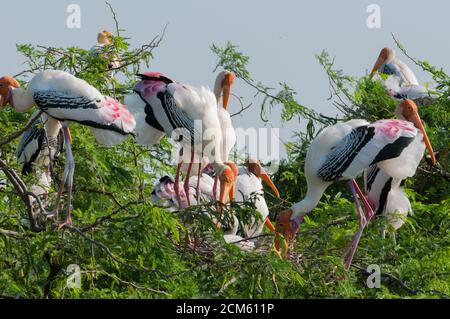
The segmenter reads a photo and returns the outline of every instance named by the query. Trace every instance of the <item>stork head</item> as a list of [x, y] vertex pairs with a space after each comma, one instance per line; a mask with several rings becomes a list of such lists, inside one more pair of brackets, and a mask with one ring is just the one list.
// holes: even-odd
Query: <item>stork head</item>
[[254, 159], [249, 159], [247, 163], [246, 164], [248, 171], [250, 172], [259, 178], [269, 186], [278, 198], [280, 198], [280, 196], [279, 192], [277, 188], [271, 179], [269, 175], [264, 169], [259, 161]]
[[373, 77], [377, 72], [384, 64], [389, 62], [393, 60], [395, 57], [395, 51], [390, 48], [386, 47], [381, 50], [381, 51], [370, 74], [369, 79], [372, 79]]
[[217, 100], [219, 100], [221, 96], [223, 100], [223, 109], [227, 109], [228, 106], [231, 89], [231, 87], [234, 83], [234, 76], [233, 72], [226, 70], [220, 72], [217, 76], [214, 89], [214, 91]]
[[19, 88], [20, 86], [19, 82], [17, 80], [10, 76], [5, 76], [1, 78], [0, 79], [0, 110], [4, 110], [2, 109], [9, 103], [11, 103], [10, 98], [10, 92], [11, 88]]
[[430, 155], [434, 166], [437, 162], [430, 142], [419, 115], [417, 106], [414, 101], [410, 99], [406, 99], [400, 103], [395, 112], [398, 118], [403, 118], [408, 121], [413, 123], [415, 127], [421, 131], [423, 135], [423, 140]]
[[111, 45], [112, 43], [112, 34], [108, 31], [104, 30], [99, 33], [98, 32], [97, 38], [98, 44], [102, 44]]
[[295, 236], [300, 224], [303, 220], [303, 216], [292, 219], [293, 212], [292, 209], [287, 209], [279, 214], [276, 219], [276, 227], [277, 235], [275, 239], [275, 247], [278, 251], [280, 248], [280, 236], [282, 234], [287, 243], [288, 243], [294, 240]]

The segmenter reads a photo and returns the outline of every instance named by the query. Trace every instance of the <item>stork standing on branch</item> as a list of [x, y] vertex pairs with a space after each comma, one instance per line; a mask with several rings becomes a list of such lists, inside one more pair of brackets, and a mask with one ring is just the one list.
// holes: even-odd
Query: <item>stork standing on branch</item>
[[90, 127], [92, 133], [100, 143], [110, 146], [120, 143], [126, 139], [129, 134], [133, 134], [135, 127], [135, 122], [134, 118], [127, 108], [118, 101], [108, 96], [104, 96], [95, 88], [84, 81], [66, 72], [53, 70], [46, 70], [34, 76], [30, 81], [26, 89], [20, 87], [19, 83], [14, 78], [6, 76], [0, 79], [0, 91], [2, 108], [9, 104], [18, 112], [25, 112], [35, 105], [51, 118], [61, 122], [67, 154], [66, 165], [59, 189], [53, 214], [58, 218], [59, 205], [63, 189], [66, 182], [68, 194], [66, 216], [64, 222], [60, 223], [60, 227], [72, 224], [71, 213], [71, 207], [73, 176], [75, 168], [75, 163], [71, 148], [71, 139], [68, 125], [73, 121]]
[[175, 190], [178, 200], [180, 196], [180, 184], [181, 167], [184, 162], [189, 163], [183, 189], [189, 190], [189, 178], [194, 160], [199, 162], [206, 156], [219, 177], [220, 187], [219, 202], [224, 206], [231, 194], [235, 179], [235, 172], [223, 161], [222, 150], [222, 135], [219, 117], [217, 111], [217, 102], [213, 92], [204, 87], [195, 87], [185, 84], [178, 83], [158, 72], [148, 72], [138, 75], [142, 80], [133, 88], [142, 101], [137, 101], [135, 97], [129, 97], [124, 101], [129, 101], [138, 122], [137, 129], [137, 141], [149, 145], [157, 143], [165, 134], [181, 145], [180, 160], [178, 164], [175, 179]]
[[[396, 180], [401, 180], [414, 175], [426, 147], [431, 156], [433, 164], [437, 163], [431, 145], [420, 118], [415, 103], [411, 100], [406, 100], [398, 105], [395, 112], [398, 119], [382, 120], [371, 123], [364, 120], [352, 120], [325, 128], [310, 144], [305, 161], [305, 174], [307, 182], [307, 194], [303, 200], [294, 204], [291, 208], [281, 213], [277, 218], [277, 230], [282, 234], [288, 242], [293, 240], [304, 215], [313, 210], [317, 205], [326, 189], [335, 181], [348, 180], [348, 185], [357, 207], [359, 218], [359, 227], [346, 253], [345, 262], [346, 268], [350, 266], [360, 238], [365, 227], [374, 215], [373, 209], [364, 194], [358, 186], [355, 180], [364, 170], [375, 164], [387, 174]], [[359, 196], [365, 209], [365, 214], [357, 197]], [[274, 245], [279, 248], [279, 237]]]

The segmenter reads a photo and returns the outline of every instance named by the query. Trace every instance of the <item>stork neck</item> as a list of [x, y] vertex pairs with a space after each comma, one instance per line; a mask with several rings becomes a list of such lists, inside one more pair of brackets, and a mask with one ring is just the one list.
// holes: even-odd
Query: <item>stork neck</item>
[[221, 82], [222, 84], [222, 77], [218, 76], [216, 79], [214, 86], [214, 92], [217, 102], [218, 107], [223, 107], [223, 102], [222, 87]]
[[402, 85], [419, 85], [418, 81], [412, 70], [405, 63], [400, 60], [396, 59], [395, 59], [391, 62], [395, 63], [398, 68], [401, 78], [403, 82]]
[[27, 89], [19, 88], [11, 88], [10, 91], [10, 101], [15, 110], [19, 112], [25, 112], [29, 110], [35, 103], [32, 95]]
[[297, 217], [301, 217], [305, 215], [311, 211], [316, 207], [320, 200], [322, 196], [325, 189], [314, 188], [308, 187], [308, 189], [307, 193], [305, 197], [302, 201], [295, 203], [291, 208], [293, 213], [291, 219], [293, 220], [297, 218]]

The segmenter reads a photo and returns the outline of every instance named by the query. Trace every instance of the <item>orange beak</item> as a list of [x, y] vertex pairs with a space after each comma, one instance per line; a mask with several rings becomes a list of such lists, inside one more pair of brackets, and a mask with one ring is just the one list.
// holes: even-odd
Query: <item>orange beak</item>
[[268, 217], [267, 217], [265, 221], [265, 225], [269, 230], [270, 232], [275, 233], [276, 233], [276, 229]]
[[273, 182], [270, 177], [264, 169], [262, 169], [260, 176], [259, 176], [263, 182], [265, 182], [272, 190], [275, 194], [277, 198], [280, 198], [280, 194], [277, 188]]
[[372, 79], [373, 77], [381, 67], [384, 64], [385, 60], [381, 55], [380, 55], [377, 60], [369, 76], [369, 79]]
[[229, 101], [231, 89], [232, 84], [233, 86], [234, 80], [234, 76], [231, 72], [226, 74], [224, 79], [222, 83], [222, 87], [223, 105], [224, 109], [227, 109]]
[[219, 200], [220, 204], [225, 205], [226, 205], [227, 202], [230, 196], [230, 192], [232, 191], [234, 184], [235, 179], [233, 171], [231, 169], [227, 169], [222, 172], [222, 173], [219, 179], [220, 185], [220, 189]]
[[72, 142], [72, 137], [70, 131], [69, 127], [68, 129], [67, 127], [68, 134], [69, 136], [70, 144], [74, 144]]
[[423, 140], [429, 153], [430, 154], [433, 166], [436, 165], [437, 161], [435, 157], [433, 149], [429, 139], [423, 125], [419, 115], [417, 111], [414, 110], [412, 115], [411, 116], [408, 120], [414, 124], [416, 128], [420, 130], [422, 132], [423, 136]]

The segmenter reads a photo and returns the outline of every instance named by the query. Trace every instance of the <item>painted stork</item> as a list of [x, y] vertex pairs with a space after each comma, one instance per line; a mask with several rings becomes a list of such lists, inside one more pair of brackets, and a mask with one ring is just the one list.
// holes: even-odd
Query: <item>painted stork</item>
[[[28, 130], [23, 133], [17, 149], [17, 156], [21, 165], [21, 172], [24, 176], [35, 171], [39, 177], [37, 184], [31, 187], [31, 191], [36, 195], [47, 195], [49, 191], [51, 183], [51, 171], [53, 161], [58, 157], [62, 151], [64, 143], [64, 138], [61, 125], [59, 121], [43, 113]], [[32, 118], [36, 116], [35, 114]]]
[[[377, 165], [372, 165], [369, 169], [365, 170], [364, 175], [365, 192], [367, 200], [373, 209], [376, 215], [383, 215], [386, 219], [387, 223], [394, 229], [394, 233], [392, 234], [394, 243], [396, 242], [395, 237], [395, 231], [403, 225], [408, 214], [412, 214], [412, 209], [411, 204], [401, 185], [402, 181], [393, 178], [380, 169]], [[382, 238], [385, 238], [386, 228], [384, 225], [382, 231]]]
[[109, 70], [113, 70], [119, 68], [122, 64], [122, 63], [117, 57], [111, 56], [110, 56], [104, 52], [105, 45], [106, 46], [110, 46], [113, 44], [112, 40], [112, 36], [111, 32], [104, 30], [97, 34], [97, 44], [95, 45], [91, 48], [91, 52], [95, 55], [103, 54], [105, 58], [109, 61], [108, 68]]
[[[219, 118], [220, 126], [222, 133], [222, 161], [232, 169], [235, 175], [235, 182], [237, 181], [238, 169], [235, 163], [231, 162], [229, 158], [231, 152], [237, 140], [235, 131], [232, 122], [231, 117], [227, 109], [230, 97], [231, 87], [234, 83], [234, 75], [231, 71], [225, 70], [217, 75], [214, 86], [214, 92], [217, 102], [217, 113]], [[214, 193], [216, 192], [217, 184], [217, 176], [214, 185]], [[231, 190], [231, 197], [235, 193], [234, 189]]]
[[429, 92], [425, 87], [421, 86], [412, 70], [402, 61], [396, 58], [396, 53], [394, 49], [386, 47], [381, 50], [381, 51], [369, 76], [370, 80], [378, 72], [388, 75], [388, 77], [384, 82], [384, 83], [389, 95], [398, 99], [412, 99], [414, 100], [422, 98], [429, 97]]
[[35, 105], [51, 118], [60, 121], [62, 125], [67, 156], [66, 165], [55, 205], [54, 216], [58, 218], [59, 205], [64, 185], [67, 180], [67, 188], [68, 192], [66, 218], [59, 226], [71, 225], [71, 206], [73, 178], [75, 163], [71, 148], [68, 125], [73, 121], [90, 127], [92, 133], [100, 143], [110, 146], [117, 144], [125, 140], [129, 134], [133, 134], [135, 127], [135, 119], [123, 104], [110, 97], [104, 96], [95, 88], [84, 81], [66, 72], [54, 70], [46, 70], [34, 76], [30, 81], [26, 89], [21, 88], [17, 81], [10, 77], [4, 77], [0, 79], [0, 92], [3, 107], [9, 104], [18, 112], [25, 112]]
[[266, 183], [271, 188], [275, 195], [279, 198], [280, 196], [278, 189], [272, 181], [269, 175], [261, 165], [259, 161], [250, 159], [245, 167], [241, 167], [240, 166], [236, 184], [236, 202], [238, 203], [248, 201], [254, 198], [255, 202], [255, 206], [261, 218], [261, 222], [258, 220], [252, 219], [249, 224], [243, 224], [243, 231], [247, 238], [257, 236], [261, 233], [262, 230], [265, 224], [270, 231], [275, 232], [275, 228], [272, 224], [269, 218], [269, 209], [264, 197], [263, 186], [262, 182]]
[[[364, 120], [352, 120], [325, 128], [310, 144], [305, 161], [305, 174], [307, 182], [307, 194], [303, 200], [294, 204], [291, 208], [278, 215], [277, 220], [277, 230], [282, 234], [288, 242], [294, 239], [297, 230], [305, 214], [313, 210], [317, 205], [326, 189], [334, 182], [340, 180], [349, 180], [348, 185], [357, 206], [359, 217], [359, 227], [346, 254], [346, 268], [350, 267], [358, 243], [364, 229], [374, 214], [373, 209], [354, 179], [360, 175], [366, 169], [375, 164], [388, 175], [397, 180], [401, 180], [414, 175], [426, 147], [431, 156], [433, 164], [437, 163], [431, 145], [420, 118], [415, 103], [411, 100], [405, 100], [397, 106], [395, 113], [398, 119], [380, 120], [370, 124]], [[365, 215], [358, 199], [358, 194], [366, 210]], [[279, 249], [279, 238], [275, 244]]]
[[[217, 103], [213, 92], [204, 87], [197, 88], [186, 84], [178, 83], [158, 72], [148, 72], [143, 74], [137, 74], [142, 80], [135, 86], [134, 90], [144, 103], [144, 110], [145, 116], [137, 119], [147, 124], [138, 124], [138, 128], [145, 132], [137, 132], [140, 141], [149, 140], [150, 144], [160, 139], [163, 133], [180, 144], [184, 155], [180, 152], [182, 158], [178, 164], [175, 180], [175, 191], [178, 198], [180, 191], [179, 185], [180, 179], [180, 172], [183, 162], [189, 163], [186, 178], [184, 184], [184, 189], [189, 190], [189, 178], [194, 160], [201, 161], [205, 155], [219, 176], [220, 188], [219, 202], [224, 206], [232, 191], [235, 175], [233, 171], [222, 159], [222, 134], [217, 111]], [[146, 138], [145, 130], [151, 127], [150, 137]], [[190, 159], [184, 160], [187, 156]]]

